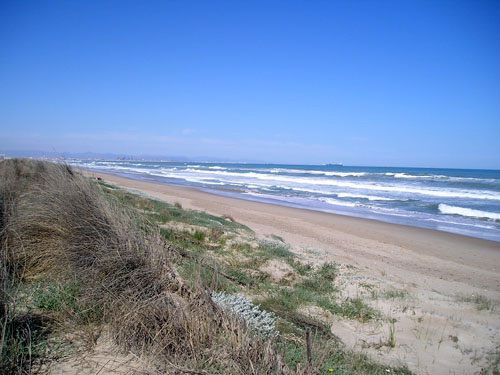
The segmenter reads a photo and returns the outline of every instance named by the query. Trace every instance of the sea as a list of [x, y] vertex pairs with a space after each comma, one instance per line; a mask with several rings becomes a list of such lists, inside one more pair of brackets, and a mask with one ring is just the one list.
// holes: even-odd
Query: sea
[[500, 170], [381, 167], [324, 165], [303, 165], [222, 163], [95, 160], [70, 160], [72, 165], [115, 174], [135, 179], [174, 185], [188, 186], [213, 193], [242, 199], [371, 219], [461, 234], [500, 242]]

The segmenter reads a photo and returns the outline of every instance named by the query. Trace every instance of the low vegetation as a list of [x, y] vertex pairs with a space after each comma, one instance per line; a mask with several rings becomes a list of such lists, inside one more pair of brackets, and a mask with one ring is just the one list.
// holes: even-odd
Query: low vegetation
[[471, 303], [474, 304], [479, 311], [484, 310], [492, 311], [495, 309], [495, 305], [494, 301], [491, 300], [485, 296], [478, 294], [474, 294], [470, 295], [459, 295], [457, 296], [457, 300], [461, 302]]
[[[1, 373], [17, 374], [44, 373], [54, 364], [92, 349], [102, 337], [107, 337], [120, 349], [146, 359], [152, 371], [164, 373], [251, 374], [408, 374], [407, 368], [389, 368], [346, 349], [332, 333], [324, 316], [306, 312], [318, 311], [364, 322], [379, 318], [380, 314], [359, 298], [341, 300], [336, 284], [338, 265], [327, 264], [317, 267], [302, 263], [279, 237], [268, 241], [258, 241], [251, 230], [228, 217], [216, 217], [205, 213], [183, 209], [178, 202], [172, 205], [122, 190], [103, 182], [84, 177], [65, 165], [15, 159], [0, 162], [0, 237], [2, 241], [0, 271]], [[312, 356], [308, 358], [305, 341], [305, 332], [312, 332], [311, 348]]]
[[409, 294], [406, 290], [396, 289], [390, 289], [388, 290], [387, 290], [382, 293], [382, 297], [388, 299], [404, 299], [408, 297], [410, 295]]

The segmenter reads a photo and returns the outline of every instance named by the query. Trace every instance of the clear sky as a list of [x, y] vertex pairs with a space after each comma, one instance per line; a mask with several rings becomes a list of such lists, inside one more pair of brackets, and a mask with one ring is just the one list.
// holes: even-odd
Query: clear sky
[[236, 160], [302, 163], [339, 162], [346, 164], [500, 168], [500, 1], [166, 1], [0, 1], [0, 150], [36, 150], [176, 155]]

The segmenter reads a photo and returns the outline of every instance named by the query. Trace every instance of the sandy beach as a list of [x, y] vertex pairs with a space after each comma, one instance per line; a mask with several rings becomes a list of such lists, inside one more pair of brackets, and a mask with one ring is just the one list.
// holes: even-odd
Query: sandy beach
[[[342, 285], [345, 296], [361, 296], [384, 314], [394, 319], [397, 344], [395, 348], [380, 347], [376, 344], [388, 335], [388, 325], [380, 323], [362, 323], [330, 317], [333, 332], [349, 346], [361, 350], [378, 359], [393, 364], [407, 364], [414, 372], [422, 374], [474, 374], [497, 353], [500, 343], [500, 243], [477, 239], [448, 233], [326, 213], [267, 204], [216, 195], [193, 189], [135, 180], [98, 172], [87, 172], [87, 174], [132, 191], [136, 191], [167, 202], [179, 202], [185, 208], [205, 211], [217, 215], [228, 215], [256, 232], [259, 237], [279, 236], [286, 241], [304, 262], [316, 264], [331, 261], [341, 264], [342, 274], [338, 282]], [[378, 298], [377, 296], [391, 290], [401, 292], [402, 298]], [[487, 308], [478, 309], [478, 295], [487, 302]]]

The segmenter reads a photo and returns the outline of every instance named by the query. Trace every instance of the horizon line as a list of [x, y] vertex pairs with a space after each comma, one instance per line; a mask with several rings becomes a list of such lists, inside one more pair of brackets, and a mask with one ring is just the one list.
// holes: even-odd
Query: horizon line
[[[4, 156], [14, 157], [45, 158], [87, 159], [76, 155], [80, 154], [84, 155], [87, 154], [96, 156], [87, 158], [90, 160], [125, 161], [133, 161], [135, 160], [124, 160], [118, 158], [142, 158], [136, 161], [151, 162], [189, 163], [222, 164], [248, 164], [271, 165], [315, 166], [325, 166], [329, 164], [338, 167], [350, 167], [361, 168], [365, 167], [372, 168], [404, 168], [427, 169], [475, 170], [494, 171], [500, 171], [500, 168], [478, 168], [450, 167], [435, 167], [408, 165], [404, 166], [382, 165], [345, 164], [341, 162], [305, 163], [291, 163], [249, 160], [228, 160], [224, 161], [216, 158], [210, 159], [210, 157], [199, 159], [197, 157], [160, 155], [148, 154], [131, 154], [111, 152], [95, 152], [89, 151], [81, 152], [30, 150], [8, 150], [4, 151]], [[52, 156], [46, 155], [19, 156], [14, 154], [30, 154], [28, 153], [52, 154]]]

